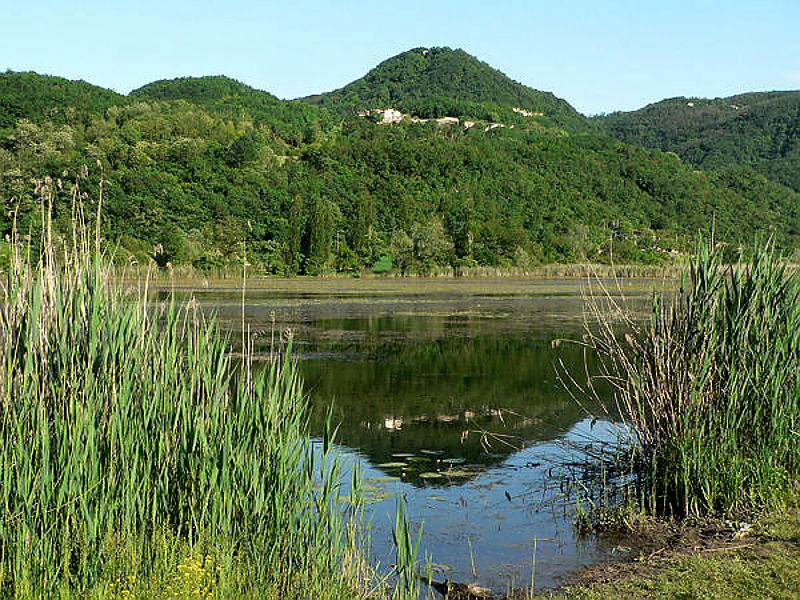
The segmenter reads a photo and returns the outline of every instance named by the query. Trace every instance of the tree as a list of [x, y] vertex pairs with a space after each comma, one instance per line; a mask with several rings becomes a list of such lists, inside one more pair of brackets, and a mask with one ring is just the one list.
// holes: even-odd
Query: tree
[[244, 229], [241, 222], [234, 215], [227, 215], [220, 219], [217, 223], [214, 230], [215, 243], [227, 260], [233, 260], [242, 256], [244, 240]]
[[409, 272], [414, 262], [414, 242], [410, 236], [403, 230], [398, 230], [393, 233], [390, 245], [392, 262], [393, 266], [400, 270], [400, 274], [404, 276]]
[[312, 275], [324, 272], [329, 265], [331, 258], [332, 238], [341, 215], [339, 208], [336, 204], [325, 197], [318, 196], [313, 199], [311, 204], [308, 224], [305, 272]]
[[415, 267], [420, 274], [428, 274], [437, 265], [448, 264], [449, 255], [453, 249], [453, 245], [446, 233], [440, 217], [434, 216], [424, 223], [417, 222], [412, 225], [411, 234], [413, 246], [413, 255]]

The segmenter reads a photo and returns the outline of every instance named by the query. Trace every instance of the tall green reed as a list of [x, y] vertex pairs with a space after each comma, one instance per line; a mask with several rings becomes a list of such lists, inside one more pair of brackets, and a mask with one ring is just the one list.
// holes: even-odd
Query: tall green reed
[[116, 284], [110, 261], [103, 258], [99, 234], [86, 228], [77, 181], [73, 189], [73, 231], [63, 238], [54, 233], [52, 210], [55, 181], [42, 182], [42, 237], [38, 254], [16, 239], [13, 244], [12, 260], [0, 298], [0, 498], [4, 507], [0, 521], [0, 595], [23, 597], [93, 589], [104, 576], [112, 536], [126, 540], [145, 576], [158, 558], [153, 540], [163, 531], [191, 546], [204, 546], [229, 567], [236, 561], [248, 564], [248, 586], [255, 590], [269, 590], [277, 597], [303, 596], [306, 591], [338, 581], [348, 585], [363, 567], [357, 522], [358, 501], [345, 509], [339, 500], [343, 469], [326, 436], [323, 450], [315, 450], [306, 430], [308, 406], [295, 361], [291, 360], [291, 343], [262, 368], [254, 368], [252, 349], [245, 347], [241, 358], [233, 358], [228, 340], [192, 301], [179, 306], [173, 298], [155, 307], [148, 301], [147, 284], [135, 291]]
[[[397, 580], [393, 596], [396, 600], [419, 599], [421, 578], [418, 572], [419, 566], [418, 562], [419, 550], [423, 530], [421, 526], [415, 538], [412, 530], [404, 500], [398, 497], [395, 514], [395, 524], [392, 531], [396, 555], [396, 563], [394, 569], [397, 576]], [[430, 580], [430, 571], [427, 576]]]
[[648, 319], [642, 320], [607, 293], [594, 296], [590, 304], [591, 321], [587, 329], [588, 346], [601, 358], [601, 377], [613, 383], [617, 407], [635, 452], [636, 471], [645, 475], [646, 507], [650, 512], [697, 515], [710, 513], [727, 514], [751, 510], [785, 498], [800, 477], [800, 278], [797, 272], [788, 269], [771, 242], [758, 246], [749, 259], [730, 265], [723, 264], [722, 251], [701, 241], [695, 255], [682, 274], [678, 294], [655, 293]]

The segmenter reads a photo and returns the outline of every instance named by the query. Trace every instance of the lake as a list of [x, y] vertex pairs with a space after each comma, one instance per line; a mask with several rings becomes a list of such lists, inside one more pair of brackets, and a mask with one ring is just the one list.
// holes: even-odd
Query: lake
[[[583, 565], [612, 558], [628, 550], [610, 541], [579, 536], [574, 527], [577, 493], [574, 482], [585, 461], [586, 444], [615, 444], [615, 428], [606, 420], [593, 418], [594, 406], [577, 404], [558, 379], [564, 369], [585, 382], [584, 352], [577, 342], [583, 334], [584, 280], [510, 279], [368, 279], [300, 279], [248, 281], [243, 304], [241, 283], [195, 285], [191, 289], [205, 310], [216, 311], [220, 324], [239, 340], [243, 327], [255, 340], [256, 350], [266, 358], [285, 332], [290, 331], [312, 406], [311, 433], [321, 435], [329, 407], [338, 430], [336, 440], [346, 460], [360, 462], [373, 529], [371, 547], [374, 559], [386, 567], [394, 561], [391, 533], [398, 496], [403, 497], [416, 530], [424, 523], [422, 551], [429, 554], [439, 580], [477, 581], [500, 593], [530, 584], [535, 559], [535, 587], [560, 585]], [[644, 279], [603, 283], [633, 302], [643, 301], [658, 284]], [[190, 286], [176, 286], [178, 292], [189, 292]]]

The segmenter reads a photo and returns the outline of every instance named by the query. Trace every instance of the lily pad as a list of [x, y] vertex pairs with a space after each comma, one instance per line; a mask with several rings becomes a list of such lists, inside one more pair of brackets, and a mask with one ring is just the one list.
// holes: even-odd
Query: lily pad
[[366, 481], [371, 482], [385, 482], [400, 481], [400, 477], [388, 476], [378, 476], [376, 477], [370, 477], [366, 478]]
[[377, 504], [383, 501], [384, 499], [385, 498], [372, 496], [371, 497], [364, 498], [363, 503], [369, 505], [373, 504]]
[[447, 470], [444, 474], [449, 477], [457, 477], [455, 478], [464, 477], [469, 477], [475, 474], [469, 471], [463, 470]]
[[420, 478], [425, 479], [434, 479], [441, 478], [442, 474], [441, 473], [433, 472], [427, 472], [419, 474]]
[[383, 468], [399, 468], [406, 467], [409, 465], [405, 462], [401, 462], [397, 461], [399, 462], [388, 462], [379, 464], [376, 466]]
[[448, 464], [461, 464], [465, 462], [465, 458], [446, 458], [442, 460], [442, 462]]
[[372, 500], [379, 501], [391, 497], [396, 496], [396, 492], [384, 491], [376, 492], [370, 495]]

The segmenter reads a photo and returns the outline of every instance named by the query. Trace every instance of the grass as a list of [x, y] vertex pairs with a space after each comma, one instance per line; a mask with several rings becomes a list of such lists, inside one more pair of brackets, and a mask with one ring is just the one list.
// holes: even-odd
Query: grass
[[640, 500], [641, 508], [651, 514], [685, 516], [745, 514], [784, 501], [800, 478], [800, 275], [786, 265], [770, 243], [758, 248], [748, 261], [724, 266], [721, 252], [702, 243], [683, 274], [677, 295], [654, 294], [650, 318], [642, 322], [633, 317], [617, 299], [608, 295], [593, 303], [594, 325], [588, 328], [588, 347], [600, 357], [602, 378], [613, 384], [617, 406], [611, 407], [621, 416], [631, 454], [628, 459], [640, 485], [633, 497]]
[[38, 255], [17, 239], [12, 245], [9, 272], [0, 296], [0, 474], [0, 598], [62, 597], [123, 598], [192, 597], [359, 598], [373, 585], [366, 561], [358, 489], [349, 492], [355, 502], [344, 506], [338, 499], [348, 484], [327, 436], [317, 451], [306, 433], [307, 402], [289, 346], [264, 368], [253, 369], [252, 353], [233, 359], [227, 340], [191, 301], [180, 307], [172, 300], [154, 310], [148, 302], [146, 281], [137, 292], [115, 285], [110, 263], [102, 258], [100, 239], [85, 228], [78, 180], [74, 185], [73, 235], [58, 239], [51, 222], [53, 181], [42, 181], [42, 238]]
[[609, 583], [583, 583], [559, 592], [536, 596], [556, 600], [654, 599], [697, 598], [726, 600], [730, 598], [743, 599], [787, 599], [800, 597], [800, 507], [792, 503], [764, 518], [758, 532], [744, 539], [740, 547], [730, 548], [710, 547], [702, 551], [669, 553], [665, 556], [629, 563], [616, 572]]
[[[304, 279], [337, 280], [357, 279], [378, 280], [422, 280], [475, 279], [479, 280], [505, 278], [558, 279], [583, 278], [589, 276], [612, 277], [638, 279], [659, 279], [679, 276], [680, 268], [675, 261], [657, 265], [634, 264], [570, 263], [542, 264], [524, 268], [509, 266], [474, 266], [455, 269], [450, 266], [436, 266], [425, 274], [409, 273], [403, 275], [398, 271], [376, 273], [367, 269], [356, 271], [326, 272], [319, 275], [285, 276], [268, 274], [253, 268], [248, 268], [248, 277], [261, 280]], [[152, 265], [126, 265], [124, 270], [128, 276], [139, 277], [148, 276], [158, 282], [171, 282], [177, 280], [196, 281], [229, 282], [237, 286], [244, 268], [241, 264], [205, 270], [199, 270], [190, 265], [181, 264], [154, 270]], [[0, 245], [0, 265], [3, 264], [3, 249]]]

